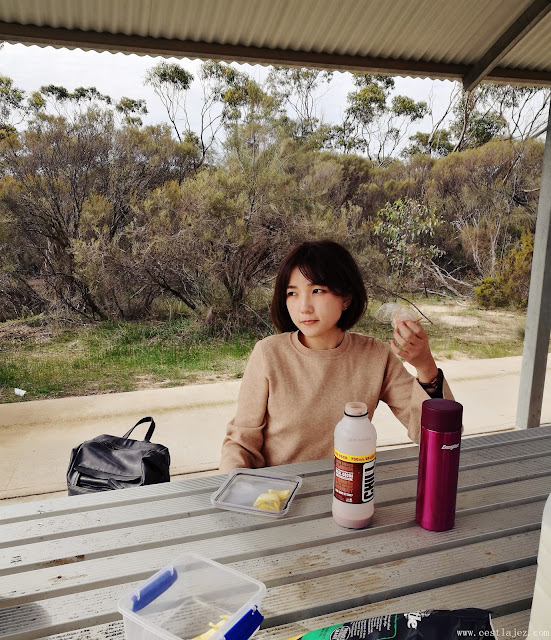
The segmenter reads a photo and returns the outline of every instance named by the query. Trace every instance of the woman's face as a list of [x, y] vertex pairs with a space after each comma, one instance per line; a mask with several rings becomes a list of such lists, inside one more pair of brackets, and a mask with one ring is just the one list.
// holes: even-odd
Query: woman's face
[[337, 347], [342, 340], [343, 332], [337, 325], [343, 311], [350, 302], [349, 297], [345, 298], [336, 295], [330, 291], [328, 287], [310, 282], [296, 266], [291, 273], [287, 289], [286, 303], [289, 314], [293, 322], [300, 331], [299, 338], [304, 345], [313, 349], [331, 349]]

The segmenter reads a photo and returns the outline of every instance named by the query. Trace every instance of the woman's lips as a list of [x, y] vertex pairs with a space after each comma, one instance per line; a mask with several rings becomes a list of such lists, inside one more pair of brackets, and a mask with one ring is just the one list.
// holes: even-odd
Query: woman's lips
[[301, 324], [308, 326], [315, 324], [318, 321], [316, 320], [303, 320]]

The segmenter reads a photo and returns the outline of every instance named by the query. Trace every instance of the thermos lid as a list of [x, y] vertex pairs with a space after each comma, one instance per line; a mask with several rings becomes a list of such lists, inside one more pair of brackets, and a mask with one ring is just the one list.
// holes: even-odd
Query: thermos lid
[[360, 417], [368, 415], [368, 409], [366, 404], [362, 402], [350, 402], [346, 403], [344, 412], [346, 416]]
[[462, 416], [463, 408], [461, 404], [452, 400], [436, 398], [425, 400], [422, 405], [421, 426], [432, 431], [443, 432], [451, 432], [460, 431], [462, 427]]

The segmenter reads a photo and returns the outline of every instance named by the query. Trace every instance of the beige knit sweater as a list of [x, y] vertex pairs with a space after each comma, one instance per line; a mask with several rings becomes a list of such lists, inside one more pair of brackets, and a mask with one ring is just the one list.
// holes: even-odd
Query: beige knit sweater
[[[415, 442], [419, 441], [421, 404], [429, 397], [390, 349], [389, 345], [377, 339], [355, 333], [346, 332], [343, 341], [337, 348], [329, 350], [313, 350], [306, 347], [299, 341], [297, 332], [272, 336], [258, 342], [252, 352], [244, 373], [238, 399], [237, 415], [229, 424], [223, 444], [220, 470], [225, 473], [236, 467], [256, 468], [331, 457], [333, 453], [333, 435], [335, 425], [342, 417], [345, 404], [350, 401], [366, 402], [371, 419], [380, 399], [384, 401], [407, 429], [410, 438]], [[454, 399], [448, 385], [444, 380], [443, 394], [445, 398]]]

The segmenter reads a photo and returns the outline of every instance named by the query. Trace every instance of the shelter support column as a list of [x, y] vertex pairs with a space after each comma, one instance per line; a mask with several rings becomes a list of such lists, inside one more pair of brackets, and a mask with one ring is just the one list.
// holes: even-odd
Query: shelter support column
[[550, 107], [547, 129], [537, 216], [528, 305], [516, 421], [516, 429], [523, 429], [540, 426], [551, 325], [551, 109]]

